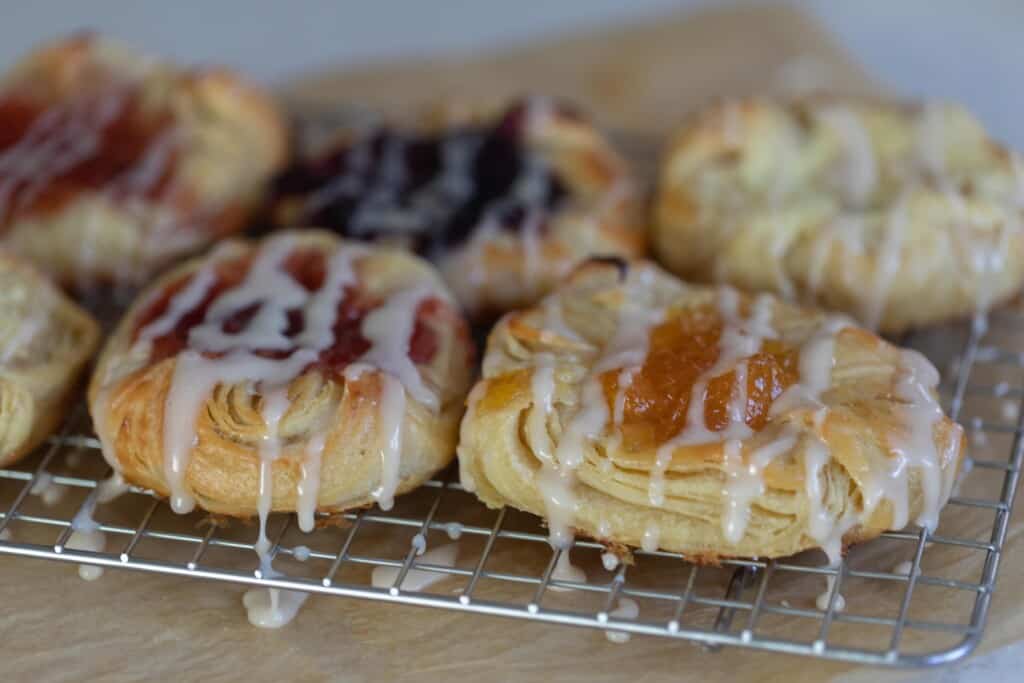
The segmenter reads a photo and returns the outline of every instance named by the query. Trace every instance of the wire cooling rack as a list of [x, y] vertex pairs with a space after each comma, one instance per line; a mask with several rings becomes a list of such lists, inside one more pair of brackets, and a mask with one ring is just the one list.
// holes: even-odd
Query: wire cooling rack
[[[291, 515], [272, 515], [269, 525], [275, 574], [263, 576], [254, 549], [256, 526], [193, 514], [181, 517], [143, 490], [133, 490], [109, 503], [98, 503], [99, 485], [110, 475], [81, 404], [41, 452], [9, 469], [0, 469], [0, 554], [252, 585], [326, 595], [384, 601], [695, 642], [710, 650], [733, 646], [889, 666], [935, 666], [969, 655], [982, 636], [1009, 521], [1024, 449], [1021, 402], [1024, 397], [1024, 351], [1024, 311], [1006, 310], [992, 314], [988, 328], [965, 325], [936, 329], [902, 341], [925, 352], [943, 372], [942, 397], [948, 413], [969, 429], [973, 467], [961, 480], [933, 535], [913, 526], [853, 548], [839, 567], [826, 567], [822, 552], [810, 552], [779, 560], [723, 560], [719, 566], [690, 565], [680, 553], [637, 551], [610, 570], [604, 546], [579, 538], [569, 553], [586, 578], [559, 573], [560, 552], [552, 549], [539, 519], [512, 509], [489, 510], [461, 488], [454, 468], [397, 501], [389, 512], [372, 509], [319, 519], [315, 532], [302, 534]], [[364, 126], [378, 117], [352, 107], [318, 109], [298, 106], [301, 139], [312, 145], [340, 127]], [[90, 509], [105, 538], [102, 550], [82, 550], [72, 543], [72, 522]], [[644, 176], [652, 174], [656, 148], [643, 138], [620, 136], [620, 147]], [[639, 616], [627, 619], [618, 608], [626, 598], [638, 604]], [[373, 571], [389, 573], [387, 585], [372, 580]], [[430, 550], [453, 545], [445, 554], [441, 563]], [[935, 605], [947, 620], [937, 620]]]
[[[934, 535], [916, 527], [894, 532], [852, 549], [839, 567], [825, 567], [822, 553], [811, 552], [780, 560], [723, 560], [720, 566], [698, 566], [677, 553], [634, 551], [632, 559], [606, 570], [601, 544], [578, 539], [571, 551], [572, 562], [584, 570], [587, 578], [565, 579], [557, 570], [560, 552], [551, 549], [538, 519], [511, 509], [488, 510], [462, 489], [453, 469], [399, 500], [390, 512], [372, 509], [321, 519], [311, 534], [300, 533], [290, 514], [271, 517], [275, 575], [262, 576], [254, 550], [256, 526], [210, 518], [197, 513], [182, 517], [142, 490], [133, 490], [110, 503], [95, 504], [99, 485], [109, 474], [81, 406], [42, 451], [16, 467], [0, 473], [0, 553], [35, 558], [446, 609], [697, 642], [712, 650], [728, 645], [882, 665], [930, 667], [966, 656], [981, 640], [1023, 457], [1020, 401], [1024, 395], [1024, 353], [1013, 351], [1024, 337], [1024, 314], [1005, 310], [992, 316], [988, 330], [964, 326], [934, 331], [905, 341], [927, 352], [944, 372], [943, 397], [950, 414], [961, 419], [971, 434], [973, 468], [962, 479]], [[107, 539], [102, 551], [79, 550], [68, 545], [74, 518], [95, 505], [94, 517]], [[416, 554], [425, 542], [428, 548], [454, 544], [456, 559], [449, 564]], [[639, 617], [625, 619], [616, 608], [625, 597], [639, 604]], [[378, 567], [391, 570], [390, 584], [375, 587], [370, 577]], [[933, 617], [937, 603], [957, 619], [940, 622]], [[428, 587], [408, 581], [425, 577], [441, 579]]]

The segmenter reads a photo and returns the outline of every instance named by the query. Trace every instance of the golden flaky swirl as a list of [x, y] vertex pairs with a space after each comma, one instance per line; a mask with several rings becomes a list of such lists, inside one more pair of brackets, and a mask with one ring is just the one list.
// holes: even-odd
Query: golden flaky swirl
[[0, 177], [0, 244], [28, 258], [65, 285], [85, 290], [103, 284], [140, 284], [162, 267], [225, 234], [241, 230], [264, 190], [266, 182], [285, 160], [288, 136], [284, 119], [268, 95], [227, 70], [216, 68], [185, 69], [135, 53], [122, 45], [90, 34], [82, 34], [41, 46], [0, 77]]
[[879, 102], [820, 99], [790, 103], [755, 99], [721, 103], [697, 114], [677, 132], [664, 155], [656, 201], [653, 242], [660, 259], [673, 271], [689, 280], [727, 282], [750, 291], [773, 291], [789, 298], [848, 312], [870, 327], [892, 333], [984, 310], [1012, 296], [1024, 281], [1024, 237], [1021, 230], [1024, 205], [1024, 166], [1018, 156], [995, 143], [971, 114], [955, 104], [932, 103], [911, 107]]
[[[875, 537], [889, 527], [925, 518], [930, 524], [948, 497], [962, 452], [962, 430], [934, 405], [934, 369], [917, 353], [900, 349], [855, 326], [829, 328], [831, 317], [787, 304], [766, 293], [755, 299], [728, 289], [686, 285], [650, 264], [595, 262], [583, 265], [542, 305], [506, 316], [489, 335], [482, 378], [471, 392], [458, 450], [463, 483], [490, 507], [508, 505], [549, 518], [560, 509], [568, 528], [608, 543], [681, 551], [704, 561], [727, 556], [777, 557], [819, 546], [837, 552], [842, 544]], [[684, 429], [695, 383], [725, 352], [724, 318], [715, 301], [728, 294], [735, 298], [738, 316], [751, 317], [759, 309], [774, 332], [753, 355], [742, 355], [707, 382], [701, 419], [713, 433], [702, 438], [671, 441]], [[732, 425], [733, 437], [726, 439], [727, 414], [738, 390], [736, 379], [741, 364], [747, 374], [741, 409], [746, 426]], [[796, 389], [783, 404], [787, 388], [811, 388], [813, 363], [826, 363], [822, 391], [800, 402]], [[658, 312], [638, 359], [625, 341], [636, 336], [648, 314]], [[901, 462], [909, 476], [901, 493], [890, 474]], [[587, 434], [573, 449], [570, 439]], [[908, 402], [910, 386], [920, 392]]]
[[[130, 482], [173, 498], [175, 492], [168, 480], [165, 423], [169, 418], [168, 399], [183, 352], [192, 352], [193, 342], [166, 355], [159, 340], [147, 343], [136, 338], [150, 311], [171, 291], [192, 280], [213, 258], [229, 265], [217, 273], [244, 272], [272, 240], [287, 240], [297, 263], [329, 263], [336, 251], [355, 248], [330, 233], [310, 230], [284, 232], [261, 242], [229, 241], [208, 256], [190, 261], [168, 272], [139, 296], [103, 350], [89, 388], [89, 407], [107, 459]], [[313, 489], [316, 510], [335, 511], [370, 504], [382, 478], [382, 451], [388, 438], [382, 405], [387, 377], [382, 369], [370, 369], [349, 380], [344, 372], [354, 358], [342, 345], [333, 360], [325, 359], [285, 381], [288, 405], [275, 431], [281, 451], [272, 464], [272, 511], [297, 511], [300, 485]], [[439, 276], [426, 262], [399, 250], [373, 247], [355, 261], [356, 284], [348, 284], [346, 301], [369, 302], [370, 310], [412, 285], [427, 288], [430, 302], [419, 312], [409, 351], [424, 385], [438, 401], [434, 408], [407, 391], [400, 417], [403, 433], [396, 493], [410, 491], [451, 461], [475, 356], [467, 326]], [[189, 452], [183, 479], [184, 490], [203, 510], [240, 517], [256, 515], [260, 492], [261, 450], [272, 437], [265, 418], [268, 395], [265, 387], [254, 379], [219, 383], [201, 405], [194, 422], [195, 440]], [[358, 324], [335, 334], [334, 341], [343, 344], [357, 337]], [[326, 277], [321, 264], [297, 271], [297, 278]], [[414, 356], [420, 337], [429, 338], [429, 357]], [[319, 476], [311, 479], [303, 474], [313, 466], [313, 457], [319, 462]], [[296, 308], [308, 317], [313, 302], [307, 301]], [[338, 312], [340, 326], [356, 308]], [[215, 303], [235, 285], [230, 285], [211, 300]]]
[[[476, 319], [491, 319], [503, 312], [534, 303], [583, 259], [605, 255], [635, 257], [645, 254], [646, 237], [639, 194], [626, 163], [603, 133], [569, 106], [540, 96], [505, 102], [448, 102], [429, 107], [419, 116], [390, 122], [370, 131], [344, 131], [284, 176], [271, 210], [271, 221], [279, 225], [292, 225], [299, 221], [313, 222], [349, 236], [415, 248], [435, 262], [463, 307]], [[397, 196], [398, 214], [436, 211], [435, 199], [443, 204], [452, 185], [467, 186], [471, 204], [480, 187], [512, 171], [518, 177], [503, 195], [490, 199], [489, 207], [472, 226], [450, 227], [448, 220], [430, 219], [427, 239], [420, 233], [410, 236], [399, 227], [369, 223], [365, 229], [353, 229], [350, 204], [367, 200], [373, 188], [386, 188]], [[465, 162], [476, 169], [454, 179], [436, 168], [428, 179], [416, 175], [425, 162], [409, 161], [426, 146], [437, 145], [436, 155], [444, 159], [443, 146], [470, 132], [514, 141], [487, 165], [473, 157], [482, 147], [467, 147]], [[391, 185], [384, 170], [373, 171], [355, 199], [342, 192], [342, 176], [351, 172], [353, 148], [367, 143], [371, 135], [385, 136], [368, 168], [381, 170], [391, 139], [419, 148], [402, 161], [410, 166], [398, 174], [407, 178]], [[539, 168], [559, 185], [558, 198], [534, 211], [512, 194], [522, 191], [529, 194], [531, 168]], [[306, 180], [294, 184], [286, 181], [306, 175]], [[433, 191], [438, 195], [429, 201], [422, 198]], [[336, 172], [324, 174], [333, 165]]]
[[99, 327], [91, 317], [66, 298], [53, 284], [31, 267], [0, 251], [0, 466], [9, 465], [34, 448], [52, 432], [63, 418], [74, 391], [79, 373], [91, 357], [99, 339]]

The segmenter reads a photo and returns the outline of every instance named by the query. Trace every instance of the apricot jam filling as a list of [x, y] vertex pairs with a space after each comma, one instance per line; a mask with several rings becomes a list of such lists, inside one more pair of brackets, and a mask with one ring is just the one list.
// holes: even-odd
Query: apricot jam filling
[[[684, 430], [694, 386], [719, 358], [722, 321], [714, 309], [696, 309], [674, 317], [652, 329], [646, 361], [625, 391], [621, 427], [622, 445], [626, 450], [635, 451], [657, 447]], [[745, 423], [754, 431], [765, 427], [772, 402], [787, 388], [799, 380], [798, 352], [777, 340], [768, 339], [763, 342], [759, 352], [740, 361], [747, 364]], [[728, 406], [733, 397], [736, 380], [735, 369], [709, 379], [705, 395], [704, 421], [708, 429], [721, 432], [728, 424]], [[602, 375], [601, 379], [609, 410], [613, 411], [619, 387], [620, 370], [613, 370]]]

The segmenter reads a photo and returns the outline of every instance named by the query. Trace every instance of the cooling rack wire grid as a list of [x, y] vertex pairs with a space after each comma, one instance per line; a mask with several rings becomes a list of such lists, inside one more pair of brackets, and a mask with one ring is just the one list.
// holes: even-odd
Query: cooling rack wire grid
[[[942, 397], [948, 413], [968, 430], [972, 468], [962, 478], [933, 535], [914, 526], [855, 547], [838, 567], [826, 567], [823, 553], [815, 551], [777, 560], [723, 560], [720, 566], [697, 566], [678, 553], [634, 551], [632, 563], [606, 568], [603, 545], [578, 538], [570, 552], [572, 562], [587, 575], [572, 581], [555, 571], [560, 559], [538, 519], [511, 509], [489, 510], [461, 488], [454, 467], [397, 502], [391, 511], [371, 509], [320, 519], [316, 531], [302, 534], [291, 515], [272, 515], [269, 526], [275, 574], [262, 576], [254, 549], [256, 525], [212, 519], [198, 513], [176, 516], [165, 503], [139, 489], [97, 506], [98, 485], [109, 475], [82, 404], [39, 452], [11, 469], [0, 470], [0, 554], [302, 591], [318, 596], [359, 598], [696, 642], [711, 650], [733, 646], [889, 666], [934, 666], [968, 655], [982, 637], [1011, 513], [1022, 457], [1022, 414], [1024, 351], [1024, 309], [993, 312], [986, 330], [966, 324], [930, 330], [901, 341], [924, 351], [943, 372]], [[106, 544], [98, 551], [69, 548], [73, 519], [92, 507]], [[375, 587], [370, 575], [376, 567], [390, 570], [389, 586]], [[639, 616], [628, 619], [617, 607], [627, 598], [638, 603]], [[453, 562], [437, 562], [429, 551], [445, 546]], [[933, 607], [938, 603], [957, 619], [936, 621]], [[429, 553], [417, 554], [425, 541]]]

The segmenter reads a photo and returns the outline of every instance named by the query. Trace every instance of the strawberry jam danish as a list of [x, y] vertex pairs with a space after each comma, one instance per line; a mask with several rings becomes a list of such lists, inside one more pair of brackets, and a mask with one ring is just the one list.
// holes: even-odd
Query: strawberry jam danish
[[445, 285], [429, 265], [402, 251], [345, 242], [327, 232], [286, 230], [258, 243], [228, 240], [207, 255], [171, 270], [143, 292], [106, 344], [89, 389], [89, 408], [107, 460], [130, 482], [168, 497], [175, 512], [187, 512], [195, 505], [214, 513], [265, 518], [270, 511], [296, 511], [301, 529], [312, 529], [315, 511], [337, 511], [373, 503], [389, 509], [395, 495], [413, 489], [452, 460], [459, 422], [475, 358], [468, 328]]
[[139, 284], [167, 263], [242, 227], [271, 177], [286, 158], [286, 126], [269, 98], [231, 73], [220, 69], [182, 69], [134, 54], [123, 47], [91, 35], [79, 35], [46, 46], [34, 52], [0, 78], [0, 244], [30, 260], [68, 287], [84, 291], [99, 285]]
[[959, 106], [939, 102], [912, 106], [878, 102], [822, 98], [794, 103], [757, 99], [721, 103], [699, 113], [679, 131], [668, 149], [660, 175], [653, 240], [659, 258], [673, 271], [691, 281], [721, 281], [751, 291], [772, 291], [785, 297], [851, 313], [867, 326], [889, 333], [983, 312], [1013, 296], [1024, 282], [1024, 164], [1019, 156], [996, 143], [973, 116]]
[[643, 249], [643, 232], [638, 221], [637, 201], [623, 162], [601, 135], [572, 109], [538, 97], [515, 102], [497, 114], [437, 114], [416, 128], [382, 127], [343, 137], [338, 144], [313, 159], [298, 163], [278, 179], [271, 221], [286, 225], [301, 223], [326, 227], [350, 238], [398, 244], [416, 251], [435, 262], [465, 308], [475, 317], [485, 317], [534, 302], [579, 261], [593, 255], [638, 255]]
[[785, 556], [808, 548], [823, 548], [836, 561], [843, 546], [913, 522], [933, 529], [950, 494], [964, 448], [962, 429], [943, 414], [936, 397], [937, 370], [918, 352], [898, 348], [842, 318], [791, 306], [768, 294], [749, 296], [727, 287], [687, 286], [649, 263], [592, 262], [584, 265], [537, 307], [506, 315], [489, 337], [482, 379], [471, 392], [459, 446], [462, 483], [490, 506], [510, 505], [546, 517], [555, 544], [566, 546], [576, 531], [609, 543], [684, 552], [695, 559]]

